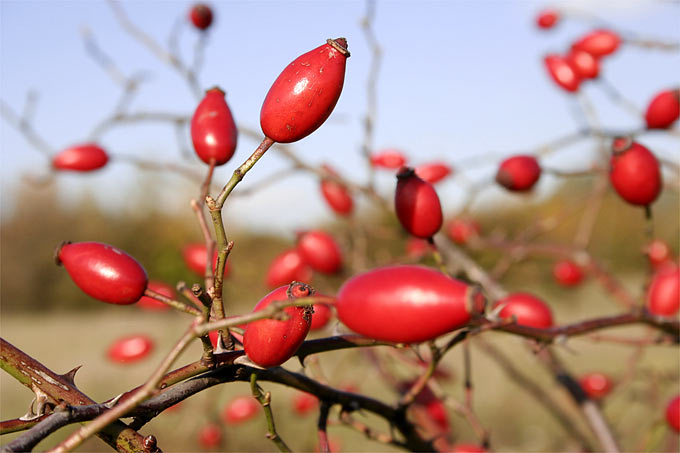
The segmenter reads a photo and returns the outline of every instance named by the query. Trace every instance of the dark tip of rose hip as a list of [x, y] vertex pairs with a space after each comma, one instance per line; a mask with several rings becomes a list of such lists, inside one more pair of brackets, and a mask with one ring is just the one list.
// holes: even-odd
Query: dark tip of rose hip
[[348, 47], [346, 38], [342, 37], [334, 39], [327, 39], [327, 43], [343, 54], [344, 56], [349, 57], [350, 57], [350, 52], [348, 51]]
[[206, 90], [206, 94], [212, 92], [218, 92], [222, 94], [224, 97], [226, 94], [227, 93], [218, 86], [216, 85]]
[[630, 148], [633, 144], [633, 140], [629, 137], [615, 137], [612, 143], [612, 150], [614, 154], [619, 154], [624, 152]]
[[410, 167], [404, 166], [402, 166], [398, 171], [396, 175], [397, 179], [404, 179], [416, 176], [414, 169]]
[[310, 286], [304, 283], [298, 282], [292, 282], [289, 286], [287, 290], [287, 296], [290, 298], [297, 298], [306, 297], [314, 294], [314, 289]]
[[495, 179], [497, 183], [506, 188], [511, 189], [514, 187], [514, 182], [511, 174], [504, 170], [500, 169], [497, 173]]
[[72, 243], [71, 241], [62, 241], [55, 249], [53, 257], [54, 260], [57, 265], [60, 266], [62, 265], [62, 261], [59, 257], [61, 251], [63, 247]]

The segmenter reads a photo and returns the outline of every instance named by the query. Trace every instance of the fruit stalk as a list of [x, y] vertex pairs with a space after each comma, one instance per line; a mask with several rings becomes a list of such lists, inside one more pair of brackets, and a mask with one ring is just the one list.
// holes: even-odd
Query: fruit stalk
[[271, 407], [271, 393], [269, 392], [264, 393], [257, 383], [257, 372], [253, 372], [250, 377], [250, 386], [253, 397], [258, 400], [264, 411], [268, 428], [268, 431], [266, 437], [274, 443], [281, 452], [290, 452], [292, 451], [278, 434], [276, 430], [275, 423]]

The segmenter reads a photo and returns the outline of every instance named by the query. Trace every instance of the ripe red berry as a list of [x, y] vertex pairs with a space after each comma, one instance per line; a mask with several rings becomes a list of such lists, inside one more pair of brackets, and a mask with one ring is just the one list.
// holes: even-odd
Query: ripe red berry
[[125, 305], [135, 303], [142, 297], [148, 282], [146, 271], [136, 260], [124, 252], [107, 244], [92, 242], [71, 243], [67, 242], [57, 250], [56, 257], [57, 263], [64, 266], [75, 284], [84, 292], [90, 296], [101, 301], [114, 304]]
[[549, 307], [540, 299], [531, 294], [518, 292], [511, 294], [495, 303], [493, 308], [504, 305], [499, 314], [500, 317], [505, 319], [515, 317], [517, 324], [537, 328], [550, 328], [553, 324], [552, 314]]
[[312, 270], [306, 263], [297, 249], [289, 249], [276, 256], [272, 261], [268, 270], [265, 281], [267, 287], [271, 288], [275, 288], [283, 285], [287, 285], [294, 281], [309, 282], [312, 277]]
[[441, 206], [438, 195], [431, 184], [420, 179], [411, 168], [404, 167], [397, 173], [397, 185], [395, 195], [395, 208], [397, 217], [404, 228], [414, 236], [426, 239], [432, 237], [441, 227], [443, 218]]
[[297, 392], [292, 401], [293, 411], [300, 415], [306, 415], [315, 410], [318, 406], [318, 400], [315, 396], [305, 392]]
[[[198, 276], [204, 276], [206, 270], [207, 248], [204, 243], [191, 243], [184, 246], [182, 250], [182, 254], [185, 265]], [[227, 277], [229, 273], [229, 263], [228, 259], [225, 263], [223, 277]], [[213, 255], [213, 272], [215, 271], [217, 260], [217, 250]]]
[[315, 230], [302, 233], [298, 237], [297, 248], [302, 258], [313, 270], [327, 274], [333, 274], [340, 270], [342, 266], [342, 253], [339, 246], [333, 237], [327, 233], [319, 230]]
[[257, 414], [260, 406], [256, 399], [251, 396], [237, 396], [229, 402], [222, 412], [222, 418], [224, 422], [231, 424], [239, 424], [254, 418]]
[[196, 4], [191, 7], [189, 14], [189, 17], [191, 21], [196, 28], [200, 30], [205, 30], [212, 24], [213, 18], [213, 14], [211, 9], [208, 5], [204, 4]]
[[427, 240], [410, 236], [409, 236], [407, 240], [405, 250], [408, 257], [414, 258], [418, 259], [424, 256], [431, 248], [430, 244]]
[[95, 144], [82, 144], [84, 145], [73, 146], [61, 151], [52, 158], [52, 167], [59, 170], [65, 170], [85, 172], [95, 170], [100, 168], [107, 164], [109, 158], [105, 150]]
[[[311, 306], [299, 307], [290, 306], [283, 310], [290, 317], [284, 321], [272, 319], [263, 319], [247, 324], [243, 340], [244, 350], [251, 361], [262, 367], [271, 367], [280, 365], [293, 356], [306, 337], [310, 329], [312, 314]], [[273, 301], [282, 300], [292, 300], [313, 295], [313, 289], [303, 283], [296, 282], [275, 289], [258, 302], [253, 311], [257, 312], [269, 306]]]
[[545, 66], [549, 74], [555, 83], [568, 92], [575, 92], [578, 90], [581, 80], [573, 66], [564, 57], [557, 55], [549, 55], [544, 58]]
[[498, 183], [507, 189], [511, 191], [523, 192], [531, 190], [539, 179], [541, 174], [541, 169], [536, 158], [529, 155], [516, 155], [504, 160], [500, 165], [495, 178]]
[[585, 374], [578, 380], [582, 388], [590, 398], [598, 400], [603, 398], [611, 392], [614, 384], [611, 378], [603, 373], [595, 372], [593, 373]]
[[194, 148], [199, 158], [208, 165], [213, 159], [216, 165], [222, 165], [229, 161], [234, 154], [237, 144], [237, 130], [233, 117], [225, 99], [225, 93], [219, 88], [215, 87], [206, 91], [205, 96], [196, 109], [191, 121], [191, 137]]
[[371, 154], [370, 159], [371, 164], [375, 167], [378, 167], [386, 169], [399, 169], [408, 161], [402, 152], [396, 149], [386, 149], [381, 151]]
[[111, 361], [119, 363], [130, 363], [138, 361], [146, 357], [152, 352], [154, 345], [153, 341], [148, 336], [142, 335], [133, 335], [129, 336], [123, 337], [110, 344], [107, 355]]
[[332, 317], [333, 314], [331, 309], [328, 305], [322, 304], [313, 304], [314, 311], [311, 322], [310, 330], [318, 330], [324, 328], [328, 323]]
[[646, 246], [644, 250], [653, 269], [657, 269], [669, 263], [671, 259], [671, 252], [667, 243], [659, 239], [655, 239]]
[[599, 63], [596, 57], [589, 53], [578, 49], [572, 49], [566, 57], [567, 62], [575, 72], [578, 78], [583, 79], [592, 79], [598, 77], [600, 68]]
[[577, 264], [570, 260], [562, 260], [557, 262], [556, 262], [553, 268], [553, 274], [556, 281], [561, 285], [567, 287], [572, 287], [580, 284], [584, 277], [582, 268]]
[[474, 287], [427, 267], [412, 265], [399, 265], [374, 269], [355, 276], [345, 282], [339, 290], [337, 296], [336, 308], [339, 319], [353, 331], [374, 339], [405, 343], [414, 343], [430, 340], [463, 326], [469, 321], [472, 315], [483, 311], [484, 298]]
[[610, 161], [610, 180], [617, 193], [626, 201], [631, 204], [645, 206], [654, 202], [659, 195], [662, 187], [662, 178], [659, 163], [655, 156], [645, 147], [638, 143], [626, 138], [615, 138], [611, 147], [613, 151]]
[[454, 242], [462, 245], [467, 243], [470, 239], [479, 235], [480, 231], [480, 227], [478, 223], [472, 219], [462, 218], [454, 218], [448, 224], [446, 230], [448, 237]]
[[[138, 301], [137, 306], [145, 310], [154, 311], [162, 311], [169, 310], [171, 307], [161, 302], [148, 296], [144, 296]], [[174, 300], [175, 296], [175, 291], [173, 287], [163, 282], [153, 280], [148, 282], [147, 288]]]
[[453, 171], [450, 166], [444, 163], [440, 162], [430, 162], [432, 163], [423, 164], [415, 168], [415, 172], [420, 178], [429, 183], [434, 184], [444, 179], [451, 174]]
[[550, 29], [558, 22], [560, 18], [560, 14], [557, 10], [551, 9], [547, 9], [540, 12], [536, 18], [536, 22], [539, 27], [543, 29]]
[[680, 116], [680, 89], [661, 91], [653, 98], [647, 108], [645, 115], [646, 124], [648, 129], [665, 129], [671, 126]]
[[276, 142], [289, 143], [302, 139], [320, 127], [330, 115], [338, 100], [344, 83], [346, 60], [350, 56], [345, 38], [336, 38], [302, 55], [289, 64], [281, 73], [271, 87], [263, 103], [260, 115], [261, 128], [265, 135]]
[[668, 423], [671, 428], [677, 432], [680, 432], [680, 395], [676, 395], [668, 404], [666, 408], [665, 416]]
[[[329, 179], [323, 178], [320, 185], [322, 194], [327, 203], [336, 214], [343, 215], [350, 215], [353, 209], [353, 200], [347, 188], [343, 185], [333, 180]], [[326, 165], [322, 167], [330, 173], [337, 175], [337, 174], [333, 169]]]
[[648, 311], [656, 315], [667, 316], [671, 316], [678, 312], [680, 308], [680, 268], [674, 264], [670, 264], [658, 269], [654, 275], [648, 290], [646, 306]]
[[461, 443], [455, 445], [451, 453], [485, 453], [488, 451], [481, 446], [474, 444], [467, 444]]
[[209, 423], [201, 428], [198, 433], [197, 441], [200, 447], [206, 449], [214, 449], [220, 446], [223, 437], [221, 427], [217, 424], [213, 423]]
[[621, 41], [620, 37], [615, 32], [608, 30], [594, 30], [594, 31], [586, 35], [572, 45], [573, 49], [581, 50], [589, 53], [597, 58], [614, 53], [620, 45]]

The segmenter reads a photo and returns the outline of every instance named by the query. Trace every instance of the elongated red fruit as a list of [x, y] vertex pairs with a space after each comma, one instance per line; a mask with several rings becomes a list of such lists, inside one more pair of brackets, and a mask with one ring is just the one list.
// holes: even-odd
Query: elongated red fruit
[[[246, 354], [251, 361], [262, 367], [272, 367], [280, 365], [293, 356], [308, 334], [311, 325], [312, 311], [311, 306], [296, 307], [290, 306], [283, 310], [289, 317], [284, 321], [272, 319], [264, 319], [247, 324], [243, 338], [243, 343]], [[294, 282], [287, 286], [279, 287], [268, 294], [258, 302], [253, 311], [257, 312], [265, 308], [275, 301], [280, 300], [293, 300], [311, 296], [314, 292], [312, 288], [304, 283]]]
[[495, 178], [498, 183], [507, 189], [511, 191], [523, 192], [531, 190], [539, 179], [541, 174], [541, 168], [536, 158], [529, 155], [516, 155], [504, 160], [500, 165]]
[[63, 265], [76, 285], [84, 292], [92, 297], [101, 301], [114, 304], [125, 305], [135, 303], [142, 297], [148, 282], [147, 274], [143, 267], [133, 258], [124, 252], [107, 244], [95, 242], [86, 242], [74, 243], [66, 242], [57, 250], [56, 257], [57, 264]]
[[202, 31], [208, 29], [212, 23], [213, 19], [213, 14], [211, 8], [205, 4], [199, 3], [192, 6], [189, 13], [189, 18], [190, 20], [196, 28]]
[[307, 282], [311, 280], [312, 276], [311, 268], [306, 263], [297, 249], [289, 249], [276, 256], [271, 263], [266, 275], [265, 282], [269, 288], [275, 288], [282, 285], [287, 285], [294, 281], [298, 281]]
[[572, 65], [564, 58], [558, 55], [549, 55], [544, 58], [545, 66], [549, 74], [555, 83], [568, 92], [576, 92], [579, 88], [581, 79]]
[[333, 274], [340, 270], [342, 266], [342, 253], [340, 247], [332, 236], [325, 232], [318, 230], [312, 230], [298, 235], [297, 248], [302, 258], [313, 270], [327, 274]]
[[583, 375], [579, 380], [579, 382], [582, 388], [590, 398], [598, 400], [603, 398], [611, 392], [614, 384], [611, 378], [603, 373], [595, 372]]
[[199, 158], [208, 165], [213, 159], [216, 165], [222, 165], [229, 161], [234, 154], [237, 144], [237, 129], [231, 112], [225, 99], [225, 93], [217, 86], [206, 91], [205, 96], [196, 109], [191, 122], [191, 137], [194, 148]]
[[402, 166], [397, 175], [397, 185], [395, 195], [395, 208], [397, 217], [404, 228], [414, 236], [425, 239], [432, 237], [441, 227], [443, 220], [442, 210], [438, 195], [431, 184], [419, 178], [411, 168]]
[[583, 279], [583, 270], [578, 264], [570, 260], [562, 260], [557, 262], [556, 262], [553, 268], [553, 275], [556, 281], [561, 285], [567, 287], [573, 287], [579, 285]]
[[346, 60], [350, 56], [345, 38], [338, 38], [334, 40], [329, 39], [326, 43], [302, 55], [289, 64], [276, 79], [265, 98], [260, 114], [261, 127], [264, 134], [275, 142], [284, 143], [296, 142], [310, 134], [323, 124], [334, 108], [340, 96], [344, 83]]
[[[165, 311], [170, 309], [170, 306], [148, 296], [144, 296], [138, 301], [137, 306], [145, 310], [154, 311]], [[152, 280], [148, 282], [148, 289], [152, 290], [169, 298], [174, 299], [175, 297], [175, 291], [173, 287], [161, 281]]]
[[251, 396], [242, 395], [234, 398], [227, 404], [222, 413], [222, 418], [226, 423], [233, 424], [239, 424], [249, 420], [256, 416], [260, 406], [256, 399]]
[[329, 322], [333, 315], [332, 309], [328, 305], [322, 304], [313, 304], [314, 311], [311, 322], [310, 330], [318, 330], [324, 328]]
[[647, 256], [649, 262], [653, 269], [657, 269], [671, 262], [671, 252], [667, 243], [660, 239], [654, 239], [644, 248], [644, 252]]
[[422, 179], [432, 184], [434, 184], [444, 179], [450, 175], [453, 171], [450, 166], [442, 162], [430, 162], [432, 163], [423, 164], [415, 168], [416, 174]]
[[119, 363], [130, 363], [138, 361], [146, 357], [152, 352], [154, 345], [153, 341], [147, 335], [133, 335], [120, 338], [113, 343], [111, 345], [108, 350], [108, 356], [111, 361]]
[[669, 264], [656, 271], [648, 290], [646, 305], [649, 311], [654, 314], [664, 316], [671, 316], [678, 312], [680, 308], [680, 268], [674, 264]]
[[462, 218], [454, 218], [448, 224], [446, 230], [448, 237], [454, 242], [462, 245], [468, 243], [469, 240], [479, 235], [481, 229], [479, 223], [472, 219]]
[[[182, 254], [185, 265], [193, 272], [199, 276], [204, 276], [206, 270], [207, 248], [204, 243], [190, 243], [183, 247]], [[225, 263], [223, 276], [227, 277], [229, 273], [229, 259]], [[215, 271], [217, 260], [217, 251], [214, 252], [212, 261], [213, 267], [213, 272]]]
[[540, 12], [536, 18], [536, 23], [539, 28], [545, 29], [549, 29], [555, 26], [560, 19], [560, 15], [559, 11], [552, 9], [547, 9]]
[[497, 302], [494, 307], [504, 305], [499, 314], [500, 318], [516, 318], [517, 324], [537, 328], [550, 328], [553, 324], [552, 311], [542, 300], [531, 294], [518, 292], [511, 294]]
[[671, 126], [680, 116], [680, 89], [661, 91], [653, 98], [647, 108], [645, 115], [646, 124], [648, 129], [665, 129]]
[[399, 265], [374, 269], [355, 276], [344, 283], [337, 294], [336, 308], [339, 319], [353, 331], [374, 339], [404, 343], [415, 343], [430, 340], [467, 324], [473, 314], [482, 313], [484, 305], [484, 298], [476, 288], [446, 275], [431, 268], [414, 265]]
[[631, 204], [645, 206], [655, 201], [661, 192], [662, 184], [662, 179], [659, 162], [654, 155], [644, 146], [627, 138], [615, 138], [611, 147], [613, 152], [610, 161], [610, 180], [617, 193], [626, 201]]
[[[331, 209], [337, 214], [345, 216], [351, 214], [353, 210], [353, 199], [348, 189], [343, 185], [333, 180], [326, 178], [322, 178], [320, 185], [321, 191], [324, 198]], [[337, 172], [327, 165], [322, 167], [331, 174], [337, 175]]]
[[70, 147], [60, 152], [53, 157], [52, 162], [53, 168], [60, 170], [86, 172], [98, 169], [106, 165], [109, 159], [105, 150], [96, 144], [84, 144]]
[[599, 74], [599, 63], [596, 57], [587, 52], [576, 49], [572, 49], [566, 58], [567, 63], [572, 67], [578, 77], [582, 79], [591, 79], [596, 78]]
[[571, 46], [572, 48], [584, 51], [589, 53], [595, 57], [600, 57], [614, 53], [618, 48], [621, 42], [621, 40], [617, 33], [609, 30], [595, 30], [583, 37]]
[[292, 407], [295, 412], [299, 415], [307, 415], [318, 407], [319, 403], [318, 398], [311, 394], [304, 392], [297, 392], [292, 401]]
[[680, 394], [674, 397], [667, 405], [665, 414], [667, 422], [672, 429], [676, 432], [680, 432]]
[[406, 164], [407, 160], [403, 153], [396, 149], [386, 149], [371, 154], [370, 159], [371, 164], [375, 167], [378, 167], [386, 169], [398, 169]]
[[221, 426], [215, 423], [208, 423], [199, 430], [197, 437], [197, 441], [200, 447], [206, 449], [215, 449], [221, 445], [223, 436]]

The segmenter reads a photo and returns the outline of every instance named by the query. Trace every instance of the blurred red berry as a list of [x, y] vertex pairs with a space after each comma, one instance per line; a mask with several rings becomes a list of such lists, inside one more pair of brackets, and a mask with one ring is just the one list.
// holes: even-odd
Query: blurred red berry
[[544, 64], [549, 74], [555, 83], [568, 92], [575, 92], [578, 90], [581, 80], [575, 68], [570, 64], [568, 60], [561, 56], [552, 54], [544, 57]]
[[444, 179], [452, 173], [451, 167], [444, 163], [440, 162], [433, 162], [431, 163], [423, 164], [415, 168], [416, 175], [425, 181], [431, 183], [429, 184], [434, 184]]
[[664, 241], [659, 239], [655, 239], [646, 246], [644, 250], [653, 269], [656, 269], [667, 264], [671, 261], [671, 252], [668, 244]]
[[131, 363], [139, 361], [145, 358], [152, 352], [154, 345], [153, 341], [147, 335], [132, 335], [119, 338], [110, 345], [107, 355], [111, 361], [119, 363]]
[[[204, 243], [191, 243], [184, 246], [182, 250], [182, 254], [184, 262], [188, 269], [195, 273], [197, 275], [203, 277], [206, 269], [207, 248]], [[223, 276], [226, 278], [229, 273], [229, 260], [226, 260]], [[213, 255], [213, 273], [217, 263], [217, 250]]]
[[398, 169], [407, 163], [407, 159], [401, 151], [394, 149], [387, 149], [378, 152], [372, 153], [370, 157], [371, 164], [376, 167], [387, 169]]
[[[353, 199], [347, 187], [333, 180], [325, 178], [322, 178], [320, 186], [322, 194], [330, 208], [337, 214], [346, 216], [352, 213], [353, 207]], [[337, 172], [327, 165], [322, 166], [329, 173], [337, 176]]]
[[597, 58], [614, 53], [618, 48], [621, 42], [620, 37], [615, 32], [608, 30], [595, 30], [583, 37], [572, 45], [573, 49], [581, 50], [589, 53]]
[[680, 269], [676, 264], [671, 264], [660, 268], [655, 272], [648, 290], [646, 305], [650, 313], [663, 316], [671, 316], [678, 312], [680, 308]]
[[292, 403], [293, 410], [300, 415], [306, 415], [313, 411], [317, 408], [319, 404], [318, 400], [315, 396], [305, 392], [297, 392], [293, 398]]
[[326, 274], [332, 274], [338, 272], [342, 266], [342, 253], [339, 246], [333, 237], [328, 233], [318, 230], [313, 230], [299, 234], [297, 242], [297, 249], [303, 260], [314, 270]]
[[608, 395], [611, 391], [614, 384], [611, 378], [603, 373], [595, 372], [593, 373], [585, 374], [578, 380], [582, 388], [591, 399], [599, 400]]
[[504, 319], [515, 317], [517, 321], [517, 324], [537, 328], [548, 328], [552, 326], [553, 322], [551, 310], [542, 300], [531, 294], [519, 292], [511, 294], [497, 302], [494, 306], [495, 308], [501, 305], [505, 306], [499, 311], [499, 316]]
[[537, 15], [536, 19], [536, 23], [540, 29], [549, 29], [555, 26], [555, 24], [559, 21], [560, 17], [560, 13], [556, 10], [552, 9], [547, 9], [542, 11]]
[[424, 239], [409, 236], [406, 243], [405, 249], [406, 255], [412, 258], [418, 259], [422, 257], [427, 254], [431, 247], [428, 241]]
[[[137, 302], [137, 306], [145, 310], [152, 311], [165, 311], [170, 309], [171, 307], [162, 302], [147, 296], [144, 296]], [[175, 299], [175, 291], [173, 287], [161, 281], [152, 280], [148, 282], [147, 288], [171, 299]]]
[[305, 262], [297, 248], [293, 248], [285, 251], [276, 256], [272, 261], [267, 272], [265, 280], [266, 286], [270, 288], [275, 288], [283, 285], [287, 285], [293, 281], [308, 282], [312, 279], [312, 270]]
[[462, 218], [454, 218], [448, 224], [446, 230], [448, 237], [454, 242], [462, 245], [467, 243], [470, 239], [479, 235], [480, 231], [480, 227], [478, 223], [472, 219]]
[[529, 155], [516, 155], [503, 160], [499, 167], [495, 178], [496, 182], [511, 191], [523, 192], [531, 190], [539, 179], [541, 174], [541, 169], [536, 158]]
[[658, 198], [662, 188], [662, 177], [659, 163], [655, 156], [646, 147], [627, 138], [618, 138], [613, 141], [612, 148], [613, 152], [610, 161], [610, 180], [617, 193], [626, 201], [631, 204], [645, 206], [650, 204]]
[[680, 116], [680, 89], [661, 91], [653, 98], [647, 108], [645, 115], [646, 124], [648, 129], [665, 129], [670, 127]]
[[311, 322], [310, 330], [318, 330], [324, 328], [328, 323], [332, 317], [333, 313], [331, 308], [327, 305], [323, 304], [313, 304], [314, 311]]
[[237, 396], [230, 401], [224, 409], [222, 413], [222, 418], [225, 423], [234, 424], [239, 424], [247, 421], [253, 418], [257, 415], [260, 406], [253, 396]]
[[55, 155], [52, 159], [52, 165], [54, 169], [61, 170], [85, 172], [96, 170], [106, 165], [109, 159], [105, 150], [95, 144], [82, 144], [84, 145], [73, 146], [62, 151]]
[[425, 239], [432, 237], [442, 226], [442, 211], [439, 197], [431, 184], [420, 179], [411, 168], [402, 167], [397, 174], [397, 186], [395, 194], [395, 208], [397, 217], [404, 228], [414, 236]]
[[667, 405], [665, 414], [667, 422], [672, 429], [677, 432], [680, 432], [680, 395], [676, 395]]
[[201, 428], [198, 433], [197, 440], [198, 443], [201, 448], [210, 450], [219, 447], [222, 441], [223, 437], [221, 427], [217, 424], [213, 423], [209, 423]]
[[191, 7], [189, 14], [189, 19], [197, 29], [201, 30], [205, 30], [212, 24], [213, 18], [213, 14], [211, 9], [208, 5], [204, 4], [196, 4]]
[[208, 164], [214, 159], [216, 165], [223, 165], [231, 159], [236, 149], [238, 133], [231, 111], [225, 99], [225, 93], [220, 88], [216, 87], [208, 90], [196, 109], [193, 115], [190, 126], [192, 142], [196, 153], [201, 160]]
[[553, 274], [556, 281], [561, 285], [567, 287], [571, 287], [579, 285], [582, 281], [584, 276], [582, 268], [577, 264], [570, 260], [563, 260], [556, 262], [553, 268]]
[[578, 78], [583, 79], [591, 79], [596, 78], [599, 74], [600, 67], [597, 58], [587, 52], [573, 48], [566, 57], [566, 61], [574, 70]]

